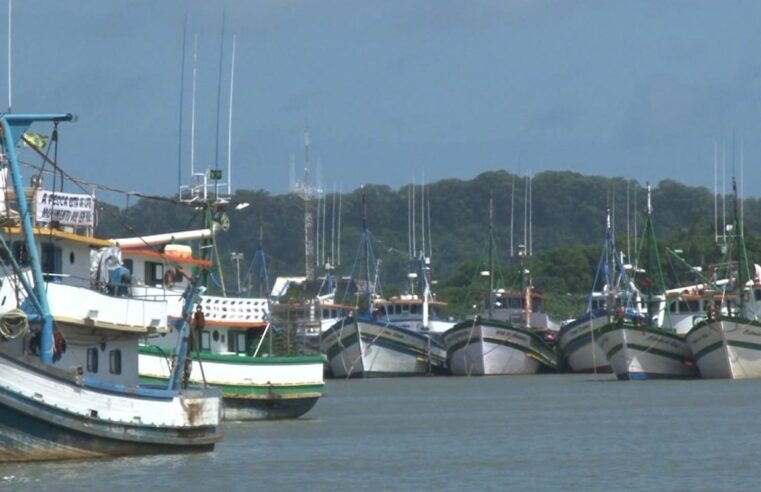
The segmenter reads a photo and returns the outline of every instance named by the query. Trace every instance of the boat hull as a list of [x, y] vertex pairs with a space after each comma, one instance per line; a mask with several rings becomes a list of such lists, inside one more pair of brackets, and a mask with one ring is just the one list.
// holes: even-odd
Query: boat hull
[[608, 322], [607, 316], [587, 316], [561, 328], [558, 337], [558, 350], [562, 357], [563, 364], [570, 372], [579, 373], [608, 373], [612, 371], [605, 354], [595, 341], [593, 335], [593, 330]]
[[761, 323], [741, 318], [727, 317], [723, 316], [718, 319], [701, 321], [688, 333], [686, 338], [695, 354], [696, 361], [702, 377], [713, 379], [744, 379], [761, 378]]
[[555, 353], [537, 335], [527, 330], [515, 327], [505, 323], [493, 320], [481, 320], [477, 319], [460, 323], [444, 333], [443, 338], [447, 346], [449, 368], [453, 375], [487, 375], [532, 374], [538, 372], [541, 367], [556, 369]]
[[333, 377], [384, 377], [415, 376], [446, 371], [446, 348], [435, 336], [421, 333], [369, 318], [346, 318], [333, 325], [322, 337], [330, 368]]
[[138, 455], [211, 451], [222, 436], [217, 429], [219, 398], [210, 398], [203, 392], [188, 392], [184, 395], [169, 397], [141, 397], [136, 394], [116, 393], [88, 387], [65, 372], [0, 352], [0, 461], [32, 461], [95, 458]]
[[596, 341], [605, 354], [613, 371], [619, 380], [678, 379], [697, 378], [699, 374], [690, 349], [685, 338], [681, 336], [664, 332], [658, 329], [636, 324], [628, 319], [619, 319], [605, 325], [596, 332]]
[[[223, 420], [262, 420], [291, 419], [300, 417], [313, 408], [324, 391], [323, 369], [325, 359], [320, 355], [284, 357], [252, 357], [233, 355], [202, 353], [199, 360], [193, 360], [190, 378], [192, 384], [206, 384], [219, 388], [223, 396]], [[139, 364], [142, 381], [162, 382], [168, 380], [170, 363], [166, 352], [156, 346], [141, 346]]]

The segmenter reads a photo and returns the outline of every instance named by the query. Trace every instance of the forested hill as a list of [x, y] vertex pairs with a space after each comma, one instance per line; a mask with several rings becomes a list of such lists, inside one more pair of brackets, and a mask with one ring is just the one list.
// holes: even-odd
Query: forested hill
[[[439, 279], [442, 291], [465, 282], [466, 270], [477, 267], [488, 232], [490, 193], [494, 204], [493, 224], [501, 266], [516, 265], [518, 245], [530, 237], [533, 256], [530, 261], [536, 286], [548, 291], [583, 292], [589, 289], [604, 235], [607, 209], [611, 211], [618, 241], [624, 251], [632, 250], [635, 231], [642, 229], [647, 199], [646, 186], [633, 180], [582, 175], [578, 173], [547, 171], [532, 177], [530, 189], [532, 207], [527, 208], [525, 199], [528, 189], [526, 179], [502, 170], [482, 174], [471, 180], [443, 180], [425, 185], [426, 203], [430, 203], [430, 237], [435, 278]], [[243, 273], [256, 250], [261, 225], [264, 248], [268, 255], [270, 278], [280, 275], [304, 275], [304, 203], [293, 194], [273, 195], [264, 191], [237, 190], [229, 208], [230, 230], [219, 236], [220, 256], [229, 278], [232, 271], [231, 252], [244, 252]], [[711, 191], [703, 187], [691, 187], [666, 179], [652, 188], [653, 219], [656, 233], [663, 244], [684, 249], [686, 258], [694, 264], [717, 260], [719, 253], [714, 243], [714, 199]], [[397, 190], [384, 185], [364, 186], [367, 206], [367, 224], [376, 242], [375, 254], [382, 259], [384, 285], [403, 285], [408, 271], [408, 218], [410, 185]], [[100, 213], [97, 234], [108, 237], [148, 234], [202, 227], [201, 213], [188, 206], [144, 199], [125, 210], [103, 204]], [[358, 189], [340, 196], [340, 264], [337, 274], [350, 275], [362, 225], [362, 190]], [[332, 193], [325, 198], [324, 246], [326, 259], [339, 250], [337, 229], [339, 201]], [[746, 199], [744, 205], [746, 228], [753, 233], [761, 231], [761, 205], [758, 199]], [[415, 190], [417, 249], [421, 247], [421, 191], [419, 185]], [[729, 195], [726, 208], [727, 222], [733, 217], [734, 199]], [[509, 258], [511, 217], [513, 222], [513, 257]], [[749, 234], [750, 250], [760, 252], [754, 237]], [[524, 227], [524, 217], [531, 216], [531, 234]], [[238, 211], [233, 205], [244, 202], [251, 205]], [[719, 223], [722, 219], [723, 204], [719, 202]], [[336, 224], [332, 224], [334, 199]], [[632, 239], [627, 242], [627, 227]]]

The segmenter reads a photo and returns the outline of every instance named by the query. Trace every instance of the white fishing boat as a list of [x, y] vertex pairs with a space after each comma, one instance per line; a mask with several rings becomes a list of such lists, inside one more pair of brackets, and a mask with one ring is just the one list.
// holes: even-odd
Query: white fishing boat
[[[666, 307], [665, 283], [661, 269], [656, 240], [652, 222], [652, 207], [648, 185], [647, 218], [638, 260], [643, 262], [634, 269], [638, 277], [630, 280], [624, 271], [625, 277], [621, 283], [625, 290], [611, 294], [610, 305], [616, 304], [616, 308], [608, 314], [608, 323], [596, 329], [594, 335], [596, 342], [604, 353], [613, 371], [619, 380], [678, 379], [698, 377], [697, 367], [683, 333], [677, 333], [671, 320], [670, 311]], [[639, 280], [640, 287], [633, 286]], [[679, 327], [685, 326], [680, 322]]]
[[648, 318], [637, 315], [625, 316], [615, 319], [596, 331], [597, 343], [605, 353], [618, 379], [624, 380], [671, 379], [685, 379], [698, 377], [697, 367], [693, 359], [692, 353], [683, 335], [665, 331], [661, 328], [648, 325]]
[[[221, 389], [224, 399], [223, 418], [227, 420], [253, 420], [297, 418], [309, 411], [324, 393], [323, 370], [324, 360], [321, 354], [276, 356], [271, 347], [272, 329], [269, 318], [269, 302], [267, 298], [253, 298], [233, 296], [217, 296], [205, 294], [200, 299], [193, 319], [194, 335], [194, 349], [191, 355], [189, 382], [200, 385], [209, 385]], [[191, 246], [169, 243], [178, 239], [213, 238], [214, 225], [208, 229], [160, 234], [148, 237], [113, 239], [114, 243], [130, 246], [122, 250], [125, 261], [131, 272], [132, 290], [149, 299], [167, 299], [170, 304], [170, 320], [180, 315], [179, 293], [185, 288], [187, 280], [177, 272], [212, 268], [213, 261], [194, 257]], [[172, 332], [161, 336], [144, 336], [140, 347], [139, 362], [141, 380], [154, 383], [166, 381], [172, 368], [167, 349], [175, 343], [179, 333]]]
[[433, 373], [442, 373], [446, 371], [446, 347], [434, 335], [400, 327], [382, 317], [375, 317], [365, 314], [343, 318], [335, 324], [324, 334], [323, 343], [333, 377], [389, 377], [423, 375]]
[[563, 325], [559, 330], [557, 346], [564, 367], [571, 372], [578, 373], [610, 373], [611, 369], [605, 354], [595, 341], [593, 337], [594, 331], [608, 323], [608, 312], [606, 308], [607, 294], [599, 291], [591, 295], [587, 312]]
[[[184, 292], [182, 315], [176, 320], [174, 330], [181, 334], [178, 345], [171, 350], [172, 370], [169, 380], [162, 386], [139, 385], [137, 363], [139, 338], [148, 333], [169, 332], [168, 302], [134, 298], [117, 263], [101, 265], [109, 267], [109, 282], [100, 285], [90, 274], [90, 250], [110, 247], [112, 243], [91, 237], [95, 197], [43, 190], [39, 178], [31, 189], [24, 189], [19, 163], [19, 143], [25, 143], [31, 151], [36, 149], [27, 131], [33, 123], [59, 124], [73, 119], [70, 114], [4, 114], [0, 116], [2, 153], [3, 196], [0, 244], [3, 260], [0, 354], [0, 461], [56, 460], [211, 450], [222, 437], [218, 427], [222, 399], [217, 391], [183, 388], [183, 370], [188, 349], [189, 318], [199, 293], [191, 284]], [[54, 163], [37, 149], [45, 165]]]
[[715, 289], [723, 294], [708, 312], [708, 317], [696, 324], [689, 332], [686, 338], [694, 354], [702, 377], [713, 379], [752, 379], [761, 378], [761, 322], [759, 318], [761, 314], [761, 284], [758, 277], [750, 275], [750, 264], [745, 247], [743, 225], [739, 218], [736, 185], [733, 181], [735, 196], [735, 222], [727, 228], [733, 239], [727, 249], [727, 258], [716, 276], [730, 279], [727, 283]]
[[[361, 271], [356, 277], [364, 279], [351, 285], [360, 285], [357, 294], [362, 296], [366, 311], [344, 317], [331, 326], [323, 335], [322, 342], [332, 375], [336, 377], [375, 377], [408, 376], [446, 372], [446, 349], [439, 337], [423, 328], [428, 326], [428, 297], [424, 296], [419, 313], [420, 325], [409, 327], [402, 325], [411, 323], [407, 312], [402, 320], [401, 315], [397, 318], [395, 307], [391, 313], [389, 308], [396, 305], [382, 299], [379, 278], [378, 265], [373, 252], [371, 235], [366, 226], [366, 211], [363, 215], [363, 231], [353, 272], [364, 267], [364, 275]], [[363, 211], [365, 197], [363, 193]], [[395, 316], [400, 323], [394, 321]]]
[[537, 332], [516, 327], [509, 323], [477, 316], [473, 319], [461, 322], [442, 335], [448, 351], [449, 369], [453, 375], [481, 376], [485, 375], [534, 374], [544, 367], [554, 371], [556, 367], [556, 355]]
[[714, 379], [752, 379], [761, 378], [761, 323], [757, 320], [735, 315], [723, 315], [712, 316], [696, 324], [687, 336], [687, 340], [695, 354], [700, 373], [703, 378]]
[[486, 305], [482, 314], [457, 324], [442, 334], [442, 338], [446, 346], [449, 369], [453, 375], [500, 375], [537, 373], [540, 369], [554, 371], [557, 367], [556, 353], [547, 342], [554, 341], [558, 326], [541, 310], [543, 295], [532, 288], [528, 270], [522, 266], [520, 275], [521, 289], [512, 291], [495, 287], [495, 277], [498, 272], [495, 267], [494, 254], [496, 247], [492, 230], [492, 214], [490, 209], [488, 245], [488, 269], [481, 272], [489, 281]]

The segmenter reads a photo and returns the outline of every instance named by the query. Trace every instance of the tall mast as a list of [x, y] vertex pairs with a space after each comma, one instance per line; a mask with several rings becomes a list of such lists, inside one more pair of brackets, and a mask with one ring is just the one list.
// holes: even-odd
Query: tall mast
[[408, 239], [408, 256], [410, 260], [414, 257], [412, 246], [412, 189], [411, 185], [408, 189], [407, 200], [407, 205]]
[[718, 237], [719, 239], [718, 230], [718, 142], [714, 140], [714, 218], [715, 238], [715, 242], [718, 243]]
[[425, 223], [425, 179], [424, 174], [421, 180], [421, 197], [420, 201], [421, 213], [421, 250], [425, 255], [426, 247], [426, 237], [425, 230], [426, 232]]
[[231, 179], [231, 152], [232, 130], [233, 99], [234, 87], [235, 62], [236, 48], [236, 37], [234, 34], [232, 42], [232, 56], [230, 82], [229, 104], [228, 119], [228, 144], [227, 155], [228, 159], [227, 166], [227, 191], [228, 195], [232, 196]]
[[489, 263], [489, 277], [488, 306], [488, 313], [490, 320], [493, 316], [493, 310], [494, 270], [494, 253], [493, 249], [494, 244], [493, 229], [493, 191], [490, 191], [489, 200], [489, 222], [488, 226], [489, 236], [488, 259]]
[[416, 219], [415, 212], [416, 208], [415, 195], [415, 180], [413, 176], [412, 187], [412, 208], [411, 206], [412, 212], [412, 246], [413, 258], [417, 254], [416, 241]]
[[[327, 213], [326, 206], [326, 197], [323, 192], [320, 194], [322, 201], [322, 214], [321, 235], [322, 243], [320, 248], [321, 250], [321, 257], [320, 259], [321, 265], [324, 265], [326, 260], [325, 255], [325, 239], [326, 217]], [[320, 184], [319, 189], [322, 190], [322, 186]]]
[[630, 222], [630, 182], [631, 181], [627, 180], [626, 185], [626, 227], [627, 249], [627, 261], [631, 262], [631, 250], [630, 248], [631, 242], [630, 233], [631, 235]]
[[197, 64], [198, 42], [198, 38], [195, 34], [194, 39], [193, 72], [192, 73], [192, 91], [191, 114], [191, 145], [190, 149], [191, 171], [191, 179], [194, 179], [195, 171], [195, 120], [196, 122], [195, 114], [196, 98], [197, 76]]
[[726, 146], [724, 142], [722, 145], [722, 214], [723, 218], [722, 223], [722, 232], [723, 244], [726, 244], [726, 189]]
[[510, 209], [510, 256], [514, 258], [514, 208], [515, 186], [516, 177], [517, 176], [513, 175], [512, 184], [511, 194]]
[[333, 267], [336, 263], [335, 246], [335, 235], [336, 205], [336, 186], [334, 181], [333, 187], [332, 202], [331, 229], [331, 245], [330, 262]]
[[180, 193], [180, 189], [182, 186], [182, 154], [183, 144], [182, 140], [183, 130], [183, 111], [184, 89], [184, 76], [186, 52], [187, 20], [187, 13], [184, 18], [181, 57], [181, 67], [180, 76], [181, 82], [179, 98], [179, 111], [178, 160], [178, 194]]
[[12, 113], [12, 0], [9, 0], [8, 3], [8, 113]]
[[528, 211], [529, 179], [527, 175], [524, 180], [525, 189], [524, 190], [524, 220], [523, 222], [524, 228], [523, 249], [524, 255], [528, 253]]
[[533, 256], [533, 206], [532, 196], [533, 190], [532, 182], [532, 178], [529, 174], [528, 180], [529, 186], [528, 202], [529, 214], [529, 242], [528, 240], [529, 248], [529, 256]]
[[428, 256], [430, 260], [432, 257], [432, 247], [431, 224], [431, 212], [430, 199], [428, 195], [427, 200], [427, 216], [428, 238], [428, 247], [429, 249]]
[[735, 249], [738, 255], [737, 276], [737, 303], [741, 308], [744, 303], [744, 293], [746, 282], [749, 272], [746, 275], [746, 269], [748, 269], [748, 263], [744, 244], [743, 231], [740, 220], [739, 209], [738, 203], [739, 199], [736, 180], [733, 176], [732, 183], [732, 187], [734, 198], [733, 202], [734, 208], [734, 231]]
[[339, 186], [339, 198], [338, 213], [338, 217], [337, 248], [337, 260], [336, 265], [341, 265], [341, 227], [342, 205], [342, 183]]
[[[219, 163], [219, 142], [220, 120], [221, 95], [222, 77], [222, 63], [224, 44], [224, 40], [226, 17], [226, 10], [223, 10], [222, 28], [220, 38], [219, 68], [218, 71], [218, 79], [217, 110], [216, 126], [215, 139], [215, 153], [214, 158], [216, 175], [218, 177]], [[219, 185], [219, 180], [215, 176], [214, 180], [215, 200], [219, 195], [218, 189]]]

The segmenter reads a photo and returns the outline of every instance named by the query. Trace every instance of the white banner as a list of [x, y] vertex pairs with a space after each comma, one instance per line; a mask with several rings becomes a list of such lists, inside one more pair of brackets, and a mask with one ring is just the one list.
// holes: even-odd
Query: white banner
[[94, 197], [87, 195], [65, 193], [42, 190], [37, 190], [35, 197], [36, 207], [36, 221], [39, 223], [49, 223], [54, 220], [61, 225], [76, 226], [88, 226], [92, 227], [94, 224]]

